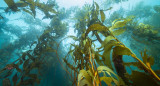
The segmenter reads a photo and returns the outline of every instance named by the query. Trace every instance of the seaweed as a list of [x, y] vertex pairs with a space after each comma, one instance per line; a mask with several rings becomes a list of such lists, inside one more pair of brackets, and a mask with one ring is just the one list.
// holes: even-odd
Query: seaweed
[[[44, 31], [44, 34], [42, 34], [39, 40], [37, 41], [39, 42], [35, 42], [36, 44], [36, 48], [35, 46], [34, 50], [29, 50], [23, 53], [22, 56], [17, 59], [17, 60], [10, 64], [6, 65], [6, 67], [5, 68], [1, 70], [1, 74], [2, 73], [6, 71], [10, 71], [7, 73], [2, 75], [4, 76], [1, 77], [6, 78], [12, 75], [13, 72], [12, 71], [16, 69], [16, 73], [13, 77], [12, 80], [14, 84], [14, 86], [29, 85], [34, 85], [34, 83], [40, 83], [40, 80], [39, 75], [41, 74], [42, 70], [41, 71], [43, 64], [44, 66], [45, 59], [44, 61], [45, 56], [50, 56], [48, 55], [44, 55], [47, 54], [49, 52], [57, 52], [51, 47], [50, 47], [49, 43], [46, 43], [48, 42], [43, 40], [48, 36], [45, 36], [51, 34], [49, 33], [45, 33]], [[31, 71], [33, 70], [37, 70], [38, 73], [35, 74]], [[52, 40], [55, 41], [51, 38], [50, 42], [54, 43], [52, 41]], [[19, 68], [20, 65], [24, 66], [22, 67], [24, 68]], [[17, 79], [17, 75], [18, 73], [18, 77]], [[43, 47], [44, 46], [46, 47]], [[30, 78], [27, 78], [28, 77]]]
[[[105, 10], [101, 9], [95, 1], [92, 5], [86, 5], [80, 10], [75, 14], [76, 23], [75, 24], [75, 31], [79, 31], [77, 36], [69, 36], [65, 37], [68, 30], [67, 26], [68, 24], [61, 21], [60, 15], [59, 11], [58, 13], [53, 9], [48, 6], [54, 6], [54, 4], [49, 4], [49, 2], [45, 4], [37, 1], [27, 0], [23, 0], [16, 5], [13, 1], [11, 5], [11, 3], [7, 2], [10, 10], [17, 12], [20, 6], [27, 12], [31, 14], [36, 18], [36, 12], [35, 8], [37, 7], [42, 11], [43, 11], [46, 16], [45, 18], [52, 18], [50, 24], [38, 38], [37, 40], [31, 42], [28, 50], [20, 54], [19, 58], [13, 62], [4, 66], [0, 71], [0, 76], [3, 80], [3, 85], [11, 85], [11, 82], [15, 86], [20, 86], [24, 85], [24, 86], [40, 84], [42, 80], [41, 76], [45, 73], [43, 68], [47, 67], [50, 57], [58, 59], [54, 62], [58, 61], [63, 69], [66, 71], [67, 75], [69, 75], [68, 80], [72, 81], [72, 86], [100, 86], [104, 85], [113, 86], [111, 85], [122, 86], [129, 85], [131, 86], [144, 85], [148, 86], [153, 85], [157, 86], [160, 85], [159, 70], [153, 70], [152, 68], [154, 64], [154, 58], [148, 54], [146, 50], [140, 52], [141, 59], [137, 57], [135, 53], [120, 41], [117, 37], [123, 34], [127, 29], [129, 24], [131, 28], [132, 27], [136, 27], [138, 30], [141, 34], [135, 33], [135, 35], [146, 35], [144, 36], [150, 35], [157, 34], [152, 26], [145, 24], [141, 23], [137, 26], [133, 26], [137, 24], [132, 24], [134, 16], [129, 16], [125, 18], [116, 18], [113, 22], [112, 20], [112, 25], [105, 25], [103, 21], [108, 21], [104, 12]], [[62, 47], [60, 49], [60, 44], [63, 40], [68, 38], [72, 38], [76, 43], [71, 43], [69, 50], [65, 56], [61, 58], [63, 51]], [[124, 62], [124, 56], [127, 56], [127, 58], [132, 58], [135, 60], [128, 62]], [[131, 74], [125, 69], [128, 65], [131, 71]], [[14, 48], [7, 47], [3, 50], [13, 49], [10, 52], [14, 50]], [[96, 46], [95, 42], [99, 42], [101, 46], [99, 47]], [[138, 70], [135, 71], [131, 66], [135, 66]], [[48, 13], [51, 12], [57, 15], [52, 16]], [[30, 9], [23, 8], [27, 4]], [[152, 33], [145, 32], [147, 30]], [[115, 2], [121, 2], [116, 0], [115, 0]], [[106, 39], [102, 39], [103, 36]], [[12, 80], [9, 79], [10, 76]], [[18, 8], [13, 7], [17, 6]], [[23, 40], [23, 37], [20, 39]], [[106, 10], [110, 10], [110, 8]]]
[[53, 5], [52, 3], [50, 4], [48, 3], [44, 4], [46, 3], [41, 3], [37, 1], [29, 0], [21, 0], [17, 2], [14, 2], [14, 0], [5, 0], [5, 1], [8, 6], [9, 7], [5, 9], [6, 13], [10, 12], [10, 10], [14, 12], [17, 12], [22, 10], [23, 11], [30, 14], [31, 15], [35, 18], [36, 14], [36, 8], [40, 9], [45, 15], [44, 19], [45, 18], [54, 18], [52, 17], [54, 16], [49, 13], [56, 14], [58, 13], [54, 10], [56, 9], [51, 8], [55, 6], [55, 1]]
[[[133, 18], [134, 17], [129, 17], [121, 19], [117, 19], [112, 22], [112, 26], [108, 27], [107, 28], [104, 24], [103, 26], [103, 19], [101, 22], [98, 18], [99, 12], [98, 14], [99, 8], [98, 4], [95, 4], [96, 8], [95, 8], [93, 3], [91, 13], [90, 15], [91, 17], [88, 21], [90, 25], [88, 27], [85, 31], [85, 34], [82, 34], [79, 38], [79, 45], [74, 45], [74, 50], [70, 50], [69, 53], [73, 53], [72, 57], [74, 62], [73, 65], [80, 70], [79, 71], [79, 72], [72, 67], [71, 66], [67, 60], [64, 61], [69, 68], [72, 69], [69, 71], [73, 71], [77, 73], [78, 77], [75, 74], [73, 79], [71, 80], [77, 80], [75, 77], [79, 78], [78, 79], [78, 83], [76, 84], [75, 82], [75, 85], [82, 86], [86, 85], [89, 86], [102, 86], [101, 81], [103, 81], [108, 85], [139, 85], [137, 81], [135, 81], [136, 79], [133, 79], [132, 75], [128, 74], [125, 68], [126, 65], [131, 66], [129, 65], [133, 65], [139, 68], [145, 72], [136, 72], [132, 70], [133, 73], [136, 78], [139, 76], [142, 78], [143, 77], [152, 77], [152, 81], [147, 81], [149, 80], [145, 79], [148, 83], [152, 83], [158, 86], [160, 79], [157, 74], [153, 71], [151, 67], [154, 63], [153, 57], [148, 56], [145, 51], [143, 56], [141, 52], [141, 56], [144, 60], [142, 61], [128, 48], [121, 42], [114, 36], [116, 36], [122, 34], [125, 30], [127, 23], [131, 22]], [[112, 73], [120, 79], [116, 80], [108, 71], [107, 74], [111, 76], [109, 77], [105, 77], [105, 73], [101, 78], [99, 68], [103, 67], [103, 66], [107, 68], [105, 69], [101, 69], [104, 70], [109, 71], [114, 69], [115, 68], [118, 75], [115, 75], [113, 71]], [[91, 32], [93, 32], [92, 36], [96, 34], [97, 40], [101, 43], [101, 47], [97, 49], [99, 51], [95, 51], [93, 46], [91, 45], [94, 45], [94, 41], [87, 35]], [[127, 64], [123, 62], [123, 55], [127, 55], [130, 56], [136, 60], [136, 62], [128, 62]], [[99, 36], [100, 35], [95, 33], [100, 33], [104, 34], [104, 32], [107, 34], [103, 35], [107, 38], [103, 41]], [[110, 55], [112, 52], [112, 61]], [[99, 53], [103, 51], [103, 55]], [[97, 69], [97, 64], [100, 65]], [[138, 75], [137, 77], [135, 73], [139, 74]], [[73, 45], [74, 44], [70, 45], [73, 46]], [[113, 50], [113, 52], [110, 51]], [[114, 65], [111, 64], [113, 63]], [[71, 74], [70, 75], [72, 78]], [[114, 83], [111, 82], [113, 81]]]

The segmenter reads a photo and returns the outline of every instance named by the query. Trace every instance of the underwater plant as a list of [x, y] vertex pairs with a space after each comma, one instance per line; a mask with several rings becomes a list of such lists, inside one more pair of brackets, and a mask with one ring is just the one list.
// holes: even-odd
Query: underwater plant
[[[88, 27], [85, 31], [85, 35], [84, 33], [82, 33], [80, 38], [72, 37], [74, 36], [69, 36], [69, 38], [73, 38], [75, 41], [79, 41], [79, 45], [73, 44], [71, 44], [71, 47], [75, 47], [73, 49], [71, 48], [68, 53], [66, 57], [63, 60], [70, 69], [68, 71], [65, 69], [68, 74], [72, 77], [73, 85], [83, 86], [87, 85], [88, 86], [102, 86], [102, 81], [104, 81], [106, 85], [120, 85], [122, 86], [127, 85], [131, 85], [135, 86], [144, 85], [149, 86], [154, 84], [155, 86], [159, 85], [160, 77], [152, 70], [151, 66], [155, 63], [153, 63], [154, 61], [153, 57], [148, 56], [145, 50], [144, 53], [144, 57], [142, 51], [141, 54], [143, 61], [142, 61], [128, 48], [121, 42], [114, 36], [116, 36], [122, 34], [126, 29], [125, 27], [127, 23], [131, 21], [133, 19], [129, 17], [122, 19], [117, 19], [112, 22], [112, 26], [107, 28], [104, 24], [103, 26], [103, 21], [105, 17], [101, 17], [101, 20], [98, 19], [99, 12], [98, 4], [95, 3], [96, 8], [94, 7], [94, 3], [93, 5], [90, 16], [90, 20], [88, 21], [90, 25]], [[93, 32], [92, 36], [96, 35], [96, 40], [100, 42], [101, 46], [100, 48], [96, 48], [99, 50], [95, 50], [95, 46], [94, 42], [95, 40], [91, 38], [87, 35], [91, 32]], [[143, 70], [144, 70], [144, 72], [138, 71], [131, 68], [130, 68], [132, 72], [131, 75], [126, 71], [125, 66], [132, 66], [132, 65], [137, 67], [138, 69]], [[123, 62], [123, 55], [126, 55], [130, 56], [136, 60], [132, 62]], [[69, 53], [73, 59], [73, 63], [71, 64], [67, 61], [67, 57]], [[103, 41], [100, 36], [99, 37], [99, 33], [103, 34], [106, 38]], [[117, 73], [116, 75], [113, 71], [114, 67]], [[73, 77], [72, 75], [72, 70], [74, 73]], [[104, 16], [102, 13], [99, 15]], [[102, 72], [103, 74], [104, 75], [100, 76]], [[111, 59], [110, 55], [111, 57], [112, 55], [112, 61]], [[77, 81], [76, 83], [77, 79], [78, 77], [78, 83]], [[141, 82], [138, 81], [141, 80]], [[148, 83], [145, 82], [147, 81]]]
[[[128, 30], [132, 31], [132, 38], [135, 40], [144, 44], [152, 44], [150, 43], [158, 44], [160, 41], [159, 42], [160, 37], [159, 34], [159, 29], [158, 31], [159, 27], [156, 27], [156, 25], [153, 26], [153, 25], [147, 23], [150, 23], [145, 20], [144, 23], [139, 23], [137, 20], [137, 18], [136, 20], [134, 15], [132, 19], [134, 19], [128, 23], [127, 26], [129, 29]], [[149, 21], [153, 21], [148, 19], [147, 19]]]
[[[0, 71], [0, 78], [3, 79], [3, 86], [9, 85], [18, 86], [33, 86], [38, 85], [42, 82], [43, 78], [42, 77], [44, 73], [46, 73], [45, 67], [48, 67], [50, 58], [58, 59], [52, 62], [57, 61], [66, 72], [69, 77], [66, 78], [72, 82], [71, 85], [74, 86], [106, 86], [104, 85], [111, 86], [144, 86], [142, 85], [149, 86], [160, 86], [160, 74], [159, 70], [153, 70], [152, 68], [154, 64], [154, 58], [148, 54], [146, 50], [140, 52], [141, 57], [137, 57], [136, 54], [123, 43], [117, 37], [127, 31], [128, 26], [133, 20], [134, 16], [129, 16], [125, 18], [117, 18], [113, 20], [111, 25], [105, 25], [103, 21], [107, 21], [105, 13], [104, 14], [105, 9], [101, 9], [97, 3], [93, 2], [92, 6], [90, 5], [86, 5], [80, 10], [75, 14], [76, 20], [75, 27], [74, 27], [78, 34], [77, 36], [65, 36], [68, 30], [67, 23], [63, 23], [59, 13], [51, 17], [48, 13], [52, 10], [51, 8], [47, 8], [44, 4], [30, 0], [23, 0], [22, 2], [30, 6], [30, 10], [33, 14], [34, 17], [36, 17], [36, 12], [34, 7], [36, 6], [44, 12], [46, 16], [52, 19], [50, 23], [46, 28], [42, 34], [38, 37], [36, 41], [32, 41], [32, 44], [30, 44], [29, 49], [21, 54], [18, 59], [6, 65]], [[149, 35], [158, 34], [150, 25], [141, 23], [137, 26], [132, 25], [137, 28], [136, 30], [145, 36], [149, 34]], [[60, 44], [63, 40], [68, 38], [72, 38], [75, 42], [70, 44], [69, 50], [65, 56], [63, 56], [64, 50]], [[19, 9], [17, 5], [13, 1], [12, 3], [5, 0], [11, 10], [15, 12]], [[135, 60], [128, 61], [124, 61], [124, 57], [132, 58]], [[97, 47], [96, 41], [100, 44], [100, 47]], [[129, 67], [130, 72], [125, 68]], [[148, 33], [148, 31], [152, 33]], [[53, 6], [53, 4], [50, 5]]]
[[[43, 12], [45, 14], [44, 18], [53, 18], [53, 13], [54, 14], [58, 13], [52, 8], [55, 6], [55, 2], [49, 3], [49, 2], [45, 4], [46, 3], [40, 3], [39, 0], [33, 1], [35, 0], [21, 0], [17, 2], [14, 2], [14, 0], [4, 0], [5, 2], [8, 6], [5, 10], [6, 13], [14, 11], [13, 12], [25, 11], [24, 12], [28, 13], [34, 17], [36, 16], [36, 8], [37, 8]], [[50, 14], [51, 12], [52, 14]]]

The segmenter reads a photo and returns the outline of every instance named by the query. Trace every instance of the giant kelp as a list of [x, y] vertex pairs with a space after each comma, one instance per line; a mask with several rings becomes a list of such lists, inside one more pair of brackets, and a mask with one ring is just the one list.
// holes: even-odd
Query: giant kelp
[[[6, 65], [6, 67], [2, 69], [0, 73], [1, 77], [2, 78], [6, 78], [6, 79], [13, 74], [16, 74], [12, 77], [12, 81], [14, 84], [14, 86], [29, 85], [35, 85], [35, 83], [40, 83], [40, 79], [41, 80], [39, 76], [43, 73], [40, 72], [43, 72], [44, 74], [43, 67], [44, 67], [48, 65], [46, 62], [49, 57], [55, 56], [52, 54], [56, 52], [57, 51], [53, 48], [58, 45], [56, 45], [55, 37], [50, 34], [54, 33], [52, 31], [53, 28], [47, 27], [49, 28], [45, 30], [43, 34], [39, 37], [38, 41], [36, 41], [29, 47], [33, 47], [31, 46], [36, 45], [34, 49], [33, 50], [29, 50], [23, 53], [22, 54], [18, 59], [10, 64]], [[10, 79], [9, 81], [3, 83], [9, 83]], [[16, 70], [16, 73], [12, 71]], [[39, 73], [35, 73], [35, 71], [37, 72]], [[19, 67], [22, 66], [22, 68]], [[48, 58], [46, 58], [47, 56]], [[33, 71], [34, 69], [34, 73]]]
[[[26, 22], [24, 23], [30, 23], [31, 25], [30, 24], [29, 28], [31, 28], [26, 30], [26, 28], [27, 28], [29, 27], [25, 27], [22, 28], [18, 26], [10, 24], [7, 24], [7, 22], [9, 22], [4, 20], [0, 22], [0, 24], [2, 32], [1, 34], [3, 33], [6, 38], [8, 37], [11, 38], [11, 36], [7, 35], [7, 33], [5, 32], [7, 32], [17, 37], [18, 37], [20, 38], [16, 40], [12, 43], [9, 42], [11, 41], [4, 41], [9, 43], [2, 44], [3, 46], [1, 48], [0, 52], [1, 56], [0, 61], [1, 59], [1, 67], [3, 67], [3, 65], [7, 63], [8, 59], [9, 59], [16, 55], [16, 56], [20, 55], [18, 54], [21, 53], [21, 49], [22, 50], [28, 45], [32, 44], [32, 42], [33, 42], [37, 39], [37, 35], [38, 36], [42, 33], [41, 31], [36, 29], [35, 26], [35, 25], [39, 25], [43, 22], [40, 21], [38, 22], [37, 23], [38, 19], [33, 19], [31, 16], [23, 14], [24, 15], [22, 19], [24, 19], [22, 20]], [[45, 24], [41, 25], [42, 28], [46, 27], [45, 26]], [[27, 31], [26, 33], [22, 33], [25, 31]], [[16, 52], [16, 54], [13, 53]], [[35, 34], [30, 34], [33, 33]], [[26, 17], [28, 18], [25, 18]], [[20, 51], [17, 51], [18, 50]]]
[[[85, 86], [99, 86], [106, 85], [110, 86], [115, 85], [122, 86], [129, 85], [133, 86], [144, 85], [148, 86], [153, 85], [160, 85], [159, 70], [153, 71], [152, 67], [154, 64], [154, 58], [147, 54], [146, 50], [141, 52], [141, 61], [132, 51], [132, 50], [125, 46], [117, 37], [125, 32], [128, 24], [133, 20], [133, 15], [125, 18], [118, 18], [113, 21], [111, 26], [107, 26], [103, 23], [106, 20], [105, 9], [100, 9], [99, 5], [95, 2], [91, 5], [93, 6], [87, 5], [82, 9], [86, 9], [85, 12], [81, 9], [75, 16], [77, 20], [75, 26], [75, 30], [79, 32], [77, 36], [69, 36], [63, 38], [65, 35], [68, 30], [67, 25], [61, 21], [58, 14], [53, 17], [51, 23], [50, 21], [50, 26], [47, 27], [37, 41], [33, 42], [30, 46], [30, 50], [23, 53], [17, 60], [10, 64], [7, 64], [0, 72], [0, 76], [3, 80], [3, 85], [10, 84], [21, 86], [22, 85], [35, 85], [40, 83], [43, 70], [43, 66], [47, 66], [47, 59], [50, 57], [56, 57], [62, 67], [70, 77], [68, 79], [72, 81], [72, 85]], [[76, 43], [71, 43], [69, 50], [66, 56], [62, 59], [59, 55], [63, 52], [60, 47], [60, 43], [67, 38], [72, 38]], [[134, 61], [124, 62], [124, 56], [129, 56], [126, 58], [134, 58]], [[125, 67], [129, 66], [132, 74], [129, 74]], [[139, 28], [145, 27], [149, 28], [151, 26], [140, 25]], [[94, 42], [99, 42], [101, 46], [99, 48]], [[131, 66], [135, 66], [138, 70], [134, 70]], [[30, 1], [29, 4], [36, 4]], [[34, 9], [30, 10], [35, 14]], [[102, 40], [102, 36], [106, 38]], [[12, 81], [8, 78], [11, 77]], [[37, 72], [33, 72], [34, 69]], [[33, 7], [29, 6], [31, 8], [35, 8]], [[62, 38], [59, 42], [60, 38]], [[16, 72], [12, 71], [16, 70]], [[62, 64], [61, 59], [63, 62]], [[40, 9], [43, 10], [45, 9]], [[110, 10], [112, 9], [107, 9]]]
[[[22, 35], [19, 40], [16, 40], [15, 43], [11, 44], [10, 44], [2, 49], [0, 53], [4, 56], [4, 60], [6, 58], [7, 60], [6, 56], [11, 57], [9, 54], [12, 54], [18, 48], [20, 53], [21, 51], [22, 46], [26, 46], [30, 45], [29, 48], [30, 46], [29, 51], [27, 48], [27, 51], [19, 54], [19, 58], [17, 60], [6, 65], [7, 61], [3, 63], [6, 63], [1, 65], [5, 66], [0, 72], [0, 78], [4, 79], [3, 80], [3, 84], [4, 86], [8, 84], [16, 86], [20, 86], [24, 85], [26, 86], [31, 85], [35, 85], [40, 83], [40, 77], [42, 77], [42, 71], [44, 74], [44, 69], [49, 66], [48, 62], [50, 62], [47, 60], [53, 57], [57, 58], [54, 56], [56, 51], [54, 48], [56, 47], [56, 40], [58, 40], [58, 38], [63, 36], [66, 34], [67, 30], [67, 24], [62, 23], [58, 17], [61, 14], [59, 13], [58, 15], [52, 16], [54, 17], [52, 21], [51, 22], [50, 26], [46, 27], [42, 27], [45, 25], [40, 26], [45, 29], [43, 34], [41, 36], [39, 32], [40, 31], [36, 31], [34, 32], [34, 25], [38, 24], [40, 25], [43, 23], [37, 20], [39, 19], [33, 19], [31, 16], [30, 19], [24, 19], [26, 23], [32, 24], [30, 23], [36, 23], [31, 25], [30, 25], [29, 29], [27, 33]], [[40, 35], [40, 36], [37, 41], [35, 41], [35, 37], [36, 39], [38, 35]], [[33, 35], [31, 35], [31, 33], [33, 33], [35, 34]], [[58, 32], [58, 29], [62, 29], [60, 30]], [[30, 17], [25, 16], [28, 18]], [[39, 33], [37, 34], [34, 33]], [[24, 16], [23, 18], [25, 18]], [[56, 61], [55, 59], [54, 61]], [[56, 25], [57, 24], [59, 25]], [[57, 35], [54, 35], [55, 34]], [[7, 55], [4, 55], [5, 54]]]
[[[147, 39], [142, 41], [145, 41], [157, 43], [159, 43], [159, 39], [160, 37], [158, 35], [158, 30], [154, 30], [153, 27], [153, 26], [146, 24], [140, 23], [139, 25], [134, 28], [133, 33], [135, 36], [131, 36], [134, 37], [135, 40], [135, 37], [138, 37], [136, 36], [140, 37], [144, 36], [143, 39]], [[138, 40], [138, 39], [137, 38], [137, 40]]]
[[[145, 48], [149, 49], [148, 53], [152, 55], [153, 57], [154, 55], [156, 65], [159, 65], [158, 58], [159, 60], [159, 56], [158, 53], [155, 53], [159, 51], [159, 47], [157, 47], [159, 44], [159, 25], [158, 20], [159, 22], [159, 15], [158, 17], [159, 13], [157, 11], [152, 11], [155, 10], [157, 9], [158, 11], [158, 6], [156, 5], [151, 8], [150, 6], [150, 10], [152, 10], [150, 13], [150, 15], [141, 17], [144, 19], [139, 20], [139, 16], [134, 16], [132, 21], [130, 21], [127, 25], [128, 28], [126, 29], [132, 34], [129, 34], [133, 37], [131, 38], [134, 39], [131, 43], [133, 43], [133, 47], [135, 44], [135, 43], [140, 46], [144, 45], [145, 47]], [[147, 7], [145, 5], [141, 7], [141, 8], [145, 7], [143, 8]], [[143, 48], [138, 48], [138, 50], [140, 50]], [[132, 14], [132, 11], [131, 12]], [[134, 42], [135, 41], [137, 42]]]
[[[37, 0], [38, 1], [28, 0], [21, 0], [17, 2], [14, 2], [14, 0], [4, 0], [8, 6], [9, 7], [5, 9], [6, 13], [13, 11], [14, 12], [23, 11], [28, 13], [35, 17], [36, 15], [36, 8], [37, 8], [42, 11], [45, 15], [44, 19], [45, 18], [53, 18], [53, 14], [55, 14], [57, 13], [53, 7], [55, 6], [55, 2], [46, 3], [45, 5], [45, 3], [41, 3]], [[51, 12], [52, 14], [50, 14]]]
[[[95, 5], [93, 4], [92, 8], [91, 13], [88, 18], [89, 18], [87, 23], [89, 24], [87, 29], [85, 29], [85, 34], [83, 33], [80, 38], [74, 38], [76, 37], [72, 38], [76, 41], [79, 39], [79, 45], [71, 44], [71, 47], [75, 47], [69, 51], [67, 55], [72, 52], [72, 56], [73, 62], [71, 65], [67, 60], [67, 57], [64, 58], [64, 61], [69, 68], [70, 68], [71, 73], [74, 72], [74, 75], [70, 74], [69, 71], [67, 71], [69, 75], [74, 79], [71, 80], [75, 83], [72, 83], [79, 86], [85, 86], [83, 85], [91, 86], [95, 86], [102, 85], [100, 81], [104, 81], [107, 85], [140, 85], [143, 83], [148, 82], [148, 86], [153, 85], [151, 84], [158, 85], [160, 80], [160, 79], [157, 74], [153, 71], [151, 67], [154, 63], [153, 57], [147, 55], [146, 50], [144, 53], [144, 57], [142, 51], [141, 54], [143, 61], [142, 61], [128, 48], [121, 42], [116, 38], [116, 36], [121, 34], [125, 31], [126, 25], [129, 22], [134, 18], [130, 17], [119, 19], [117, 19], [112, 22], [112, 26], [108, 27], [103, 24], [104, 19], [102, 19], [106, 17], [101, 17], [101, 21], [98, 17], [100, 11], [99, 8], [98, 4], [95, 3]], [[93, 37], [95, 35], [97, 41], [101, 42], [101, 47], [96, 51], [94, 46], [95, 46], [94, 42], [95, 40], [91, 38], [87, 35], [91, 32]], [[131, 68], [132, 74], [128, 74], [125, 68], [125, 66], [131, 66], [131, 65], [135, 66], [140, 69], [145, 71], [144, 72], [138, 71], [136, 71]], [[123, 62], [123, 55], [127, 55], [130, 56], [136, 60], [132, 62], [126, 62], [128, 63]], [[101, 78], [99, 68], [102, 68], [101, 71], [106, 71], [106, 73], [110, 76], [106, 76], [105, 72], [103, 72], [104, 74]], [[106, 37], [104, 41], [100, 38], [99, 33], [103, 34]], [[115, 73], [110, 70], [112, 70], [115, 68], [118, 75], [118, 76], [114, 74]], [[146, 79], [141, 80], [141, 84], [137, 79], [140, 78], [144, 78], [145, 77]], [[116, 79], [111, 73], [118, 77]], [[106, 16], [102, 13], [100, 13], [101, 16]], [[78, 83], [76, 83], [77, 79], [78, 77]], [[111, 59], [112, 56], [112, 61]], [[114, 65], [111, 64], [113, 63]], [[96, 67], [99, 66], [98, 68]]]

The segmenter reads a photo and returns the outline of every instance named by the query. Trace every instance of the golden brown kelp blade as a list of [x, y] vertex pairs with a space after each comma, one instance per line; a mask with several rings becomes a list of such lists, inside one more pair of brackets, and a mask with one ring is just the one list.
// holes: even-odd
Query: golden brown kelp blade
[[132, 85], [135, 86], [159, 86], [159, 85], [152, 77], [145, 73], [137, 71], [132, 71], [132, 74], [131, 75], [127, 74], [125, 75], [128, 79], [132, 81]]

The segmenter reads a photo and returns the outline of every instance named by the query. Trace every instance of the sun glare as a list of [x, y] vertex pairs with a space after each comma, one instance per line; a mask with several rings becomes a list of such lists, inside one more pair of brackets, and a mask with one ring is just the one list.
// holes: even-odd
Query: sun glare
[[[86, 3], [92, 3], [92, 0], [56, 0], [56, 1], [59, 5], [60, 7], [69, 8], [72, 6], [77, 6], [81, 7]], [[48, 1], [46, 0], [41, 0], [41, 1], [46, 3]]]

